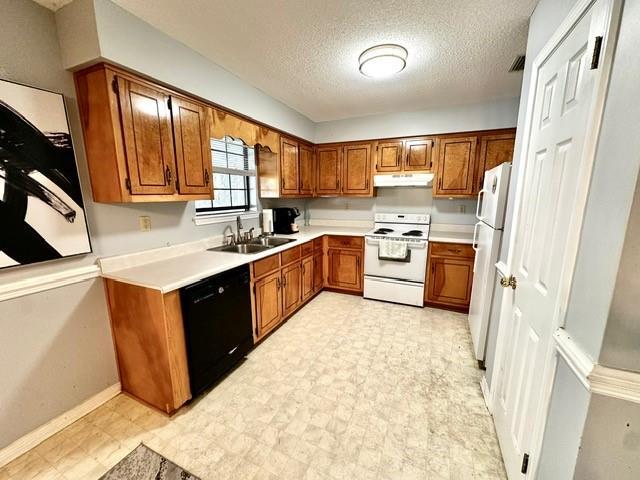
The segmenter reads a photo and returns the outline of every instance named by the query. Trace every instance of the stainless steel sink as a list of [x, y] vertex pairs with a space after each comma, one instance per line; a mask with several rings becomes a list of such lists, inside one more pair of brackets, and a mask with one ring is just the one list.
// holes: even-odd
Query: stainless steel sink
[[270, 247], [275, 247], [283, 245], [295, 241], [296, 239], [283, 238], [277, 237], [261, 237], [253, 239], [248, 242], [253, 245], [260, 245]]
[[208, 250], [210, 251], [227, 252], [245, 254], [253, 254], [257, 253], [262, 252], [273, 247], [271, 246], [260, 245], [254, 244], [238, 244], [234, 245], [226, 245], [209, 249]]

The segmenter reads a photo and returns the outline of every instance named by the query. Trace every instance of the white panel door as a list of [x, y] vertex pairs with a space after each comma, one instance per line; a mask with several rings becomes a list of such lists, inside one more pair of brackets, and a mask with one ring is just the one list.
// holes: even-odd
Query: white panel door
[[518, 207], [518, 223], [511, 241], [511, 269], [517, 280], [517, 289], [507, 296], [502, 311], [499, 342], [502, 352], [494, 382], [494, 419], [509, 479], [522, 478], [521, 468], [524, 454], [530, 452], [538, 426], [546, 412], [545, 382], [552, 367], [552, 334], [558, 320], [560, 301], [566, 295], [561, 286], [571, 277], [575, 263], [574, 234], [582, 218], [584, 205], [581, 188], [587, 184], [593, 158], [585, 149], [588, 131], [592, 128], [598, 80], [602, 69], [590, 69], [595, 39], [605, 30], [602, 11], [612, 9], [609, 0], [581, 3], [586, 9], [564, 36], [559, 37], [547, 56], [534, 62], [533, 81], [535, 93], [529, 105], [533, 107], [529, 127], [525, 134], [524, 170]]

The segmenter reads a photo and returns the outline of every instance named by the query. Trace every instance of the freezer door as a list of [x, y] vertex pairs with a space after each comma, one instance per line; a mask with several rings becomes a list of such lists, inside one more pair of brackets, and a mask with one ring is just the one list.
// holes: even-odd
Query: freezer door
[[485, 172], [483, 188], [479, 193], [476, 215], [479, 220], [496, 229], [502, 229], [504, 226], [505, 211], [511, 170], [511, 164], [505, 163]]
[[476, 252], [474, 267], [474, 273], [470, 306], [468, 318], [476, 360], [484, 360], [485, 348], [496, 276], [495, 264], [497, 261], [502, 231], [494, 229], [482, 222], [477, 222], [474, 233], [474, 248]]

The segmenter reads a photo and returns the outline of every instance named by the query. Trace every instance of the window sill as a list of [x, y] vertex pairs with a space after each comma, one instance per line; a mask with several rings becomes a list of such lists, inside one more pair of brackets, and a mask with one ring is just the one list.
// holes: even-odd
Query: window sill
[[255, 211], [251, 211], [238, 214], [238, 213], [231, 214], [225, 215], [199, 215], [192, 218], [196, 226], [206, 225], [233, 222], [239, 215], [242, 220], [249, 219], [255, 219], [259, 218], [259, 212]]

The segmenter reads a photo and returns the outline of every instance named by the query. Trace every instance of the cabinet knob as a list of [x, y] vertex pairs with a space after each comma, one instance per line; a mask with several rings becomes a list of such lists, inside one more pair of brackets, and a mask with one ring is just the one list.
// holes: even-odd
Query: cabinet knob
[[171, 168], [170, 170], [169, 166], [166, 166], [165, 171], [165, 176], [166, 184], [168, 184], [168, 186], [171, 182], [172, 176]]

